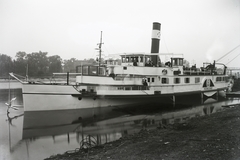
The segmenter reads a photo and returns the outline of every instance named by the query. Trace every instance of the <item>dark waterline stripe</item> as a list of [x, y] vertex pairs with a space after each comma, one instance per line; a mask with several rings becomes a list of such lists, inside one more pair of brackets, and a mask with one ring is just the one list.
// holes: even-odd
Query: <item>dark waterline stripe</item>
[[41, 95], [73, 95], [70, 93], [21, 93], [24, 94], [28, 94]]

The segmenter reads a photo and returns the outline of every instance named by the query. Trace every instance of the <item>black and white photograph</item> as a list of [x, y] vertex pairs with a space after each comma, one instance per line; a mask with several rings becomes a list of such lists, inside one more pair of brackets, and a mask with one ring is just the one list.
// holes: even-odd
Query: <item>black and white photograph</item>
[[240, 160], [240, 0], [152, 0], [146, 1], [130, 0], [0, 0], [0, 160], [162, 160]]

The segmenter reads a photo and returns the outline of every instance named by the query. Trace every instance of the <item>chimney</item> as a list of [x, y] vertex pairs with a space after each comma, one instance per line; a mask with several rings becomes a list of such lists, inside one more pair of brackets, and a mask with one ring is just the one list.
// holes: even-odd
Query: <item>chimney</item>
[[[152, 53], [159, 53], [159, 46], [161, 32], [160, 34], [161, 27], [161, 24], [157, 22], [155, 22], [153, 23], [152, 36], [151, 52]], [[153, 55], [151, 56], [153, 64], [154, 64], [156, 67], [159, 61], [161, 64], [160, 58], [159, 60], [158, 55]]]

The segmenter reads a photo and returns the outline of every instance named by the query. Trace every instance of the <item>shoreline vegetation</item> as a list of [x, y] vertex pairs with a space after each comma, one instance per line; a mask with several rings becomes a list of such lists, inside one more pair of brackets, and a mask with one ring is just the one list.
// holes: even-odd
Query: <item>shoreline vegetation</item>
[[190, 119], [187, 123], [162, 126], [151, 130], [145, 129], [142, 130], [138, 133], [121, 138], [119, 140], [93, 147], [93, 148], [82, 150], [69, 151], [62, 154], [54, 155], [45, 160], [67, 160], [106, 159], [122, 160], [129, 159], [136, 159], [140, 160], [151, 159], [162, 159], [166, 160], [177, 159], [224, 159], [235, 160], [240, 158], [240, 103], [230, 106], [226, 106], [223, 110], [207, 116], [197, 117]]

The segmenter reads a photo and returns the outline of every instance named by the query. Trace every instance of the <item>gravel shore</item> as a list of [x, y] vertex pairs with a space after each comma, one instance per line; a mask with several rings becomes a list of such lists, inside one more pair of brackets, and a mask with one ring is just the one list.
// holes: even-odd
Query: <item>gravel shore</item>
[[92, 148], [87, 151], [67, 152], [63, 154], [55, 155], [45, 159], [50, 160], [84, 160], [88, 159], [124, 160], [128, 159], [133, 160], [160, 160], [158, 159], [167, 160], [171, 160], [175, 159], [182, 160], [189, 159], [200, 160], [204, 159], [209, 160], [213, 159], [224, 160], [236, 160], [240, 159], [240, 105], [238, 104], [233, 106], [228, 106], [223, 110], [212, 115], [193, 118], [186, 123], [170, 125], [150, 130], [142, 130], [139, 133], [122, 138], [116, 141]]

